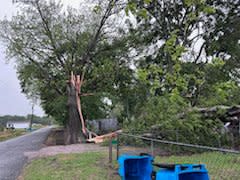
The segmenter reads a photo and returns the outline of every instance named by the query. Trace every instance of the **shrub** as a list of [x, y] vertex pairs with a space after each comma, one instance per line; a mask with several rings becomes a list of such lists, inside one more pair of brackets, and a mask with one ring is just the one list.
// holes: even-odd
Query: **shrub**
[[140, 108], [137, 116], [132, 120], [124, 123], [125, 130], [133, 133], [136, 132], [150, 132], [155, 136], [153, 137], [171, 141], [176, 141], [185, 143], [198, 144], [212, 146], [217, 146], [217, 147], [221, 145], [220, 140], [223, 135], [221, 131], [223, 126], [222, 122], [217, 119], [204, 119], [196, 112], [189, 110], [189, 106], [185, 102], [178, 94], [173, 94], [166, 96], [161, 96], [149, 98], [144, 105]]

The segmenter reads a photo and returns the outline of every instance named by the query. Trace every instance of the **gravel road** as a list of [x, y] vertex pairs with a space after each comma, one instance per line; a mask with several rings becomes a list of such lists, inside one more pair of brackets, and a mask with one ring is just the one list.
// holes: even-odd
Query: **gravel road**
[[9, 140], [0, 143], [0, 180], [14, 180], [17, 178], [21, 171], [24, 165], [27, 161], [27, 157], [25, 155], [24, 157], [24, 152], [34, 151], [39, 150], [42, 146], [42, 144], [50, 132], [51, 127], [46, 127], [28, 134]]

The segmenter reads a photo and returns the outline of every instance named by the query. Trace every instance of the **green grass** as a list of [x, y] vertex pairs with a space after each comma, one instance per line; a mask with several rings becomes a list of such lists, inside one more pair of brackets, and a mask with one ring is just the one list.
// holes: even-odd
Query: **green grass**
[[3, 141], [16, 137], [23, 135], [28, 132], [24, 131], [26, 130], [20, 130], [16, 129], [18, 130], [14, 129], [16, 130], [9, 130], [2, 132], [0, 132], [0, 142]]
[[119, 179], [119, 178], [110, 167], [107, 163], [107, 157], [106, 153], [101, 152], [88, 152], [90, 153], [72, 154], [63, 154], [50, 157], [33, 160], [30, 164], [25, 167], [23, 174], [23, 179], [26, 180], [80, 180], [78, 179], [85, 180], [109, 180], [107, 179], [115, 180]]
[[34, 129], [39, 129], [45, 127], [44, 125], [40, 124], [33, 124], [32, 127]]
[[[115, 170], [114, 170], [109, 166], [106, 152], [89, 152], [89, 153], [61, 155], [34, 160], [27, 166], [25, 168], [23, 175], [23, 180], [79, 180], [77, 179], [86, 180], [116, 180], [120, 179], [116, 172], [117, 167], [117, 163], [114, 161], [112, 165]], [[227, 153], [211, 152], [201, 153], [201, 154], [174, 156], [159, 156], [155, 157], [155, 162], [160, 163], [193, 164], [205, 164], [210, 176], [211, 180], [240, 180], [240, 155], [231, 154]]]
[[211, 180], [213, 179], [218, 180], [239, 180], [240, 178], [240, 155], [231, 154], [225, 153], [213, 152], [209, 152], [207, 153], [198, 154], [192, 155], [177, 156], [161, 157], [157, 157], [155, 158], [155, 162], [162, 163], [171, 163], [186, 164], [190, 163], [192, 164], [196, 164], [200, 163], [201, 164], [205, 164], [209, 173]]

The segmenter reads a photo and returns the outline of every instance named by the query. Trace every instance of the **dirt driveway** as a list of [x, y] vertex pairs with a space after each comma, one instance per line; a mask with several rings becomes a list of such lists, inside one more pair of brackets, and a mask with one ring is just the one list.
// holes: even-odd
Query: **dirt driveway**
[[29, 160], [35, 159], [35, 158], [51, 156], [59, 154], [79, 153], [87, 152], [91, 152], [98, 151], [96, 152], [103, 151], [107, 151], [107, 147], [103, 147], [96, 144], [74, 144], [72, 145], [66, 145], [52, 146], [48, 146], [41, 149], [37, 151], [27, 152], [24, 153], [24, 155], [28, 157]]

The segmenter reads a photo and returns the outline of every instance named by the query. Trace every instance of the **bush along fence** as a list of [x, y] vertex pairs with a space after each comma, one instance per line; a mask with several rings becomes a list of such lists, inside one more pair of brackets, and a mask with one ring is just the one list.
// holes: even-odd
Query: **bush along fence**
[[[147, 132], [145, 135], [141, 135], [125, 133], [118, 133], [116, 138], [112, 139], [109, 144], [109, 161], [111, 162], [115, 154], [117, 159], [120, 154], [140, 155], [138, 154], [144, 153], [149, 154], [155, 157], [155, 162], [159, 163], [174, 164], [205, 164], [207, 169], [209, 173], [210, 178], [214, 180], [236, 180], [240, 179], [240, 151], [228, 148], [213, 147], [204, 145], [199, 145], [182, 142], [168, 140], [150, 137], [147, 136]], [[116, 153], [113, 153], [113, 147], [116, 147]]]

